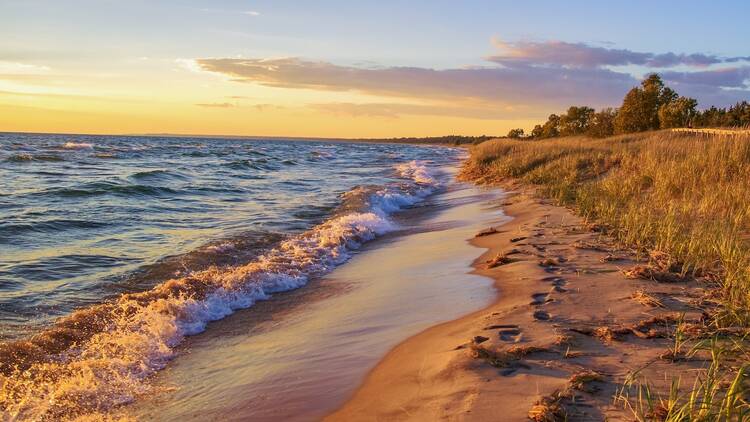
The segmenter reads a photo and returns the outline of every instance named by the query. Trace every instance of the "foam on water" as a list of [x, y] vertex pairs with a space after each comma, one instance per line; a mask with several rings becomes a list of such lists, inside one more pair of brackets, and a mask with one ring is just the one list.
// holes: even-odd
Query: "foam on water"
[[[209, 322], [223, 318], [239, 309], [251, 307], [256, 301], [267, 299], [271, 294], [301, 287], [311, 279], [326, 273], [347, 260], [362, 243], [398, 228], [389, 216], [394, 212], [416, 203], [436, 189], [440, 183], [423, 162], [413, 161], [396, 167], [405, 181], [394, 185], [356, 188], [351, 196], [345, 196], [340, 212], [311, 229], [283, 241], [272, 249], [246, 264], [222, 269], [214, 267], [167, 281], [148, 291], [123, 295], [113, 301], [81, 310], [59, 321], [51, 328], [27, 340], [0, 344], [0, 407], [4, 411], [2, 420], [56, 420], [104, 414], [112, 407], [130, 402], [151, 389], [145, 378], [164, 367], [174, 355], [174, 349], [184, 337], [204, 331]], [[356, 198], [357, 204], [346, 204], [350, 198]], [[217, 244], [217, 250], [226, 246]]]
[[63, 144], [62, 148], [67, 149], [92, 149], [94, 144], [82, 142], [74, 142], [70, 141]]

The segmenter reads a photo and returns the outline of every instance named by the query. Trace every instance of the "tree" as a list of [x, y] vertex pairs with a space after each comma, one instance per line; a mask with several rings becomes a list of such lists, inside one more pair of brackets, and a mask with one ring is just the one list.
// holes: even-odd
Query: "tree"
[[508, 132], [507, 137], [509, 138], [516, 139], [521, 138], [524, 134], [524, 130], [520, 128], [515, 128], [517, 129], [512, 129]]
[[570, 106], [565, 115], [561, 116], [559, 122], [559, 134], [562, 136], [568, 136], [577, 135], [585, 133], [589, 126], [595, 109], [585, 106]]
[[637, 132], [657, 129], [660, 127], [659, 118], [659, 109], [664, 105], [676, 100], [677, 96], [676, 92], [665, 86], [658, 74], [651, 74], [642, 81], [641, 87], [635, 87], [627, 93], [620, 108], [615, 121], [615, 133], [624, 133]]
[[548, 118], [547, 122], [543, 125], [542, 129], [542, 133], [541, 138], [548, 138], [555, 137], [559, 136], [559, 132], [560, 118], [557, 114], [551, 114]]
[[614, 133], [614, 124], [618, 111], [611, 108], [605, 108], [593, 114], [590, 124], [586, 133], [592, 137], [601, 138], [613, 135]]
[[534, 138], [541, 138], [543, 134], [543, 126], [538, 124], [536, 125], [535, 125], [530, 135]]
[[658, 117], [661, 128], [666, 128], [687, 127], [695, 115], [696, 113], [697, 102], [695, 99], [686, 97], [680, 97], [664, 104], [659, 108]]

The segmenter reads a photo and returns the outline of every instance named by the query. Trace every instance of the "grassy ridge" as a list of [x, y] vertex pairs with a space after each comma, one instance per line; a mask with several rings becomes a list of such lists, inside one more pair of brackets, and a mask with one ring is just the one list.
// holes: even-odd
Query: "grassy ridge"
[[666, 396], [651, 391], [651, 380], [641, 378], [635, 370], [615, 398], [640, 421], [745, 420], [750, 417], [748, 346], [750, 319], [750, 135], [725, 136], [668, 132], [650, 132], [599, 139], [572, 137], [536, 141], [492, 140], [474, 147], [462, 171], [462, 177], [482, 183], [516, 182], [536, 186], [538, 194], [575, 209], [577, 213], [606, 227], [608, 232], [625, 244], [645, 253], [659, 251], [672, 257], [682, 273], [701, 277], [713, 285], [710, 311], [705, 322], [706, 334], [685, 340], [679, 329], [672, 334], [676, 344], [687, 341], [693, 345], [687, 355], [703, 353], [710, 357], [710, 365], [698, 374], [694, 384], [685, 391], [680, 386], [680, 378], [672, 379], [672, 387]]
[[574, 137], [535, 141], [494, 140], [475, 146], [463, 170], [464, 177], [486, 183], [512, 179], [537, 186], [539, 193], [563, 205], [572, 206], [584, 217], [603, 223], [611, 228], [611, 233], [623, 242], [644, 251], [657, 250], [668, 253], [682, 264], [682, 271], [699, 275], [711, 274], [721, 287], [723, 307], [716, 321], [723, 325], [750, 325], [750, 196], [750, 136], [712, 136], [666, 132], [652, 132], [597, 139]]

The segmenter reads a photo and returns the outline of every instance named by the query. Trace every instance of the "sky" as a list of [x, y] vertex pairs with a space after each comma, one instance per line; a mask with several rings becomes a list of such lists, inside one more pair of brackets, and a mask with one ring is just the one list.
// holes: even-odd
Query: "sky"
[[0, 0], [0, 131], [121, 134], [151, 133], [312, 137], [379, 137], [504, 134], [515, 126], [527, 129], [571, 105], [618, 106], [624, 94], [648, 73], [658, 72], [678, 93], [698, 99], [700, 107], [725, 106], [750, 98], [750, 1], [610, 1], [349, 1], [47, 0]]

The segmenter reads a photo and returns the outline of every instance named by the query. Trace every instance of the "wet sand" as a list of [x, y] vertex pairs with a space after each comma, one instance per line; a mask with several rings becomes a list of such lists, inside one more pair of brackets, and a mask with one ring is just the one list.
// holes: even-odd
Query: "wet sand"
[[470, 263], [482, 251], [466, 242], [483, 226], [500, 224], [507, 219], [499, 207], [501, 191], [476, 188], [470, 184], [454, 183], [445, 193], [434, 196], [424, 206], [398, 216], [406, 231], [371, 242], [352, 259], [326, 277], [295, 291], [278, 295], [253, 307], [211, 324], [207, 331], [186, 340], [177, 358], [153, 380], [161, 392], [125, 408], [123, 413], [145, 420], [190, 420], [297, 421], [318, 420], [343, 404], [373, 367], [396, 344], [426, 328], [488, 306], [496, 295], [491, 279], [470, 273]]

